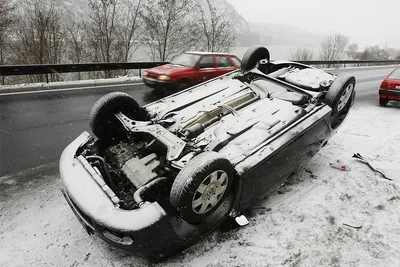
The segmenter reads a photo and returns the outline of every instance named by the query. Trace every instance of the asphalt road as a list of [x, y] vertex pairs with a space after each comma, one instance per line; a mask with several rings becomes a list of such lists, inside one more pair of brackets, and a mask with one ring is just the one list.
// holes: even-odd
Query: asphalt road
[[[89, 130], [88, 115], [93, 104], [104, 94], [114, 91], [123, 91], [129, 93], [141, 104], [148, 103], [161, 97], [143, 84], [116, 84], [106, 88], [88, 89], [83, 90], [79, 88], [62, 91], [22, 93], [14, 95], [5, 95], [0, 92], [0, 177], [9, 174], [56, 161], [66, 146], [83, 131]], [[377, 91], [382, 80], [393, 67], [378, 67], [372, 68], [332, 71], [336, 73], [348, 73], [356, 76], [357, 80], [356, 90], [357, 94], [356, 101], [362, 101], [377, 102]]]

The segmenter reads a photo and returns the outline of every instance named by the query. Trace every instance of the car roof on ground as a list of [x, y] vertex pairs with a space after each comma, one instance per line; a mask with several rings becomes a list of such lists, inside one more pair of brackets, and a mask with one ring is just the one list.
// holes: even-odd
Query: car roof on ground
[[196, 51], [185, 51], [187, 52], [182, 52], [185, 53], [193, 54], [204, 55], [216, 55], [233, 56], [237, 57], [235, 55], [227, 53], [220, 53], [212, 52]]

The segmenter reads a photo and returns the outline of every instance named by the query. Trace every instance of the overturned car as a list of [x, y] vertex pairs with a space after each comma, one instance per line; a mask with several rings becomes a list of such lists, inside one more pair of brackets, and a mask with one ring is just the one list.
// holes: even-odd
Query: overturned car
[[96, 233], [108, 243], [139, 256], [157, 260], [186, 248], [230, 218], [238, 218], [254, 202], [278, 187], [294, 172], [308, 162], [323, 147], [342, 124], [354, 102], [356, 79], [352, 76], [339, 76], [298, 63], [285, 61], [270, 61], [269, 51], [264, 47], [253, 47], [246, 52], [240, 69], [190, 88], [141, 107], [130, 95], [118, 92], [108, 94], [99, 99], [90, 112], [90, 125], [94, 136], [85, 131], [63, 151], [60, 162], [60, 172], [63, 185], [62, 191], [70, 207], [89, 234]]

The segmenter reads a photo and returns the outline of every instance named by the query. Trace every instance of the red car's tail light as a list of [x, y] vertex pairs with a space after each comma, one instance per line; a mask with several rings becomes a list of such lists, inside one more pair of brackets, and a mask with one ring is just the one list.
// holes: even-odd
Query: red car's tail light
[[383, 81], [380, 86], [381, 89], [388, 89], [388, 83], [386, 79], [384, 80]]

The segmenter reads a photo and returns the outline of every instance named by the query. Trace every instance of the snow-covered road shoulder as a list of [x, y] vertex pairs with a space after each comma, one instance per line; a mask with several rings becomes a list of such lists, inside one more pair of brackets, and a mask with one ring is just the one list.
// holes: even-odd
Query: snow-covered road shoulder
[[[161, 266], [398, 266], [400, 262], [400, 184], [400, 133], [399, 129], [400, 105], [396, 103], [385, 108], [370, 104], [356, 103], [345, 124], [325, 148], [321, 150], [309, 164], [289, 179], [288, 183], [266, 199], [256, 204], [249, 214], [250, 225], [226, 232], [217, 231], [184, 252], [167, 260]], [[32, 173], [18, 174], [0, 179], [0, 266], [43, 266], [47, 264], [53, 266], [147, 266], [147, 261], [114, 250], [97, 238], [88, 237], [65, 202], [59, 190], [61, 186], [56, 170], [48, 171], [37, 170]], [[362, 163], [351, 157], [355, 153], [359, 153], [385, 172], [393, 181], [385, 180]], [[351, 166], [351, 171], [343, 171], [329, 167], [329, 163], [337, 158], [343, 160]]]

